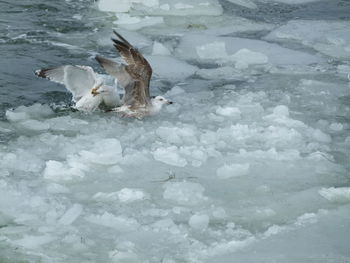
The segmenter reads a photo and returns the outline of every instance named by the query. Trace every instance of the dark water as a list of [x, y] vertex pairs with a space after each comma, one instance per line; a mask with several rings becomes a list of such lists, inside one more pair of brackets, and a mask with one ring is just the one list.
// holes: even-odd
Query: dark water
[[90, 12], [93, 1], [40, 1], [0, 1], [0, 73], [0, 116], [3, 116], [4, 112], [7, 108], [15, 107], [19, 105], [27, 105], [36, 102], [64, 100], [69, 100], [69, 95], [60, 86], [53, 84], [48, 85], [48, 83], [36, 78], [33, 73], [35, 69], [68, 63], [75, 64], [89, 64], [88, 55], [85, 51], [71, 52], [66, 48], [55, 45], [53, 43], [61, 43], [62, 35], [68, 37], [77, 33], [83, 37], [91, 33], [94, 25], [90, 25], [71, 17], [75, 14], [84, 14]]

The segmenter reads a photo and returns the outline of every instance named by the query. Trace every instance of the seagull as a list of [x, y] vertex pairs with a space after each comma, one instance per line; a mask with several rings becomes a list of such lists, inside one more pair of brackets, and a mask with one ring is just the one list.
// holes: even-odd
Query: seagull
[[133, 117], [140, 119], [146, 116], [158, 113], [164, 104], [172, 104], [173, 102], [161, 96], [150, 97], [149, 88], [152, 72], [152, 68], [148, 62], [137, 49], [132, 46], [127, 40], [114, 30], [113, 31], [118, 39], [111, 38], [114, 44], [114, 46], [127, 64], [127, 65], [118, 63], [98, 55], [95, 58], [98, 62], [105, 70], [109, 74], [118, 80], [118, 83], [124, 88], [125, 92], [122, 105], [113, 109], [112, 111], [119, 112], [122, 116]]
[[72, 99], [75, 104], [74, 108], [80, 111], [89, 112], [95, 111], [102, 103], [109, 108], [114, 108], [122, 104], [117, 90], [117, 86], [110, 86], [104, 85], [104, 82], [102, 78], [96, 74], [92, 68], [88, 66], [74, 65], [64, 65], [53, 68], [36, 70], [35, 74], [39, 77], [45, 78], [58, 83], [65, 85], [66, 89], [72, 93]]

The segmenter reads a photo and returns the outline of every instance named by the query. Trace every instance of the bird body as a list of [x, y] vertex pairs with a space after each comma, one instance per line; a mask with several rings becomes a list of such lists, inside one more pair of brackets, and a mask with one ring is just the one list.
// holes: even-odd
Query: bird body
[[121, 104], [120, 98], [117, 90], [117, 86], [105, 86], [102, 78], [97, 75], [92, 68], [88, 66], [72, 65], [66, 65], [53, 68], [36, 70], [35, 74], [39, 77], [45, 78], [58, 83], [65, 85], [66, 89], [71, 92], [73, 101], [75, 104], [75, 108], [80, 111], [90, 112], [95, 111], [103, 102], [108, 108], [113, 108]]

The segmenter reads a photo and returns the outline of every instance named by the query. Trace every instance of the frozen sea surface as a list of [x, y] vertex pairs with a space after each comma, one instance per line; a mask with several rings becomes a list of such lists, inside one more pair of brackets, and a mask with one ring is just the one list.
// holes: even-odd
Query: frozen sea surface
[[[159, 0], [123, 0], [117, 5], [114, 0], [86, 1], [22, 1], [18, 3], [7, 0], [1, 2], [0, 75], [0, 262], [150, 262], [175, 263], [230, 262], [350, 262], [350, 164], [350, 126], [349, 41], [350, 3], [344, 0], [328, 1], [292, 0], [288, 1], [232, 0], [181, 1]], [[98, 112], [88, 114], [70, 111], [70, 95], [59, 85], [35, 78], [33, 71], [38, 68], [67, 64], [86, 64], [103, 73], [93, 58], [95, 54], [118, 58], [110, 40], [112, 27], [116, 29], [143, 52], [155, 70], [150, 88], [153, 95], [161, 94], [175, 102], [164, 109], [159, 115], [139, 120], [119, 118], [112, 113]]]

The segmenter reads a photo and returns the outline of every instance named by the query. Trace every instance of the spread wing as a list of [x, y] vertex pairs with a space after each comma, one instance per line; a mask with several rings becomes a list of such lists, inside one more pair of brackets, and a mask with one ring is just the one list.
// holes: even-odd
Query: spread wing
[[97, 56], [96, 59], [106, 71], [109, 74], [117, 78], [125, 89], [124, 104], [130, 106], [131, 108], [135, 108], [147, 105], [150, 103], [149, 85], [152, 73], [152, 68], [148, 62], [137, 49], [132, 46], [128, 41], [115, 31], [112, 32], [119, 38], [117, 39], [112, 39], [114, 45], [127, 64], [128, 65], [122, 65], [107, 59]]
[[65, 85], [66, 89], [72, 93], [74, 101], [77, 101], [86, 94], [91, 91], [91, 90], [98, 81], [97, 77], [95, 73], [91, 67], [85, 66], [79, 66], [66, 65], [58, 67], [47, 69], [43, 69], [35, 71], [35, 74], [39, 77], [45, 78], [58, 83]]

